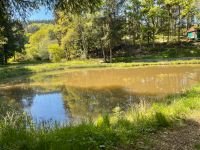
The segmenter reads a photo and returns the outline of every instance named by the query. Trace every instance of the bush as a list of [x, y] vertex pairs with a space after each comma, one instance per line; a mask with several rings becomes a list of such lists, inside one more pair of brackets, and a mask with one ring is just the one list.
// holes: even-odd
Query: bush
[[53, 44], [49, 46], [48, 49], [50, 56], [50, 60], [53, 62], [57, 62], [61, 61], [61, 59], [65, 57], [65, 51], [61, 48], [60, 48], [58, 44]]
[[166, 127], [170, 125], [170, 124], [167, 119], [165, 115], [159, 112], [156, 112], [155, 116], [156, 122], [158, 127]]
[[8, 62], [22, 62], [26, 60], [25, 54], [23, 53], [16, 52], [15, 55], [16, 56], [14, 56], [8, 60], [10, 61]]

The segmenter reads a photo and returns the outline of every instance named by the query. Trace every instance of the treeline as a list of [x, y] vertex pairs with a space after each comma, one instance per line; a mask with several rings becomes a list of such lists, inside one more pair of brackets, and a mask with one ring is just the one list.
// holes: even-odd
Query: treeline
[[33, 23], [27, 27], [27, 43], [25, 47], [24, 55], [26, 59], [35, 60], [46, 60], [59, 61], [63, 59], [86, 58], [92, 57], [96, 55], [104, 58], [104, 62], [112, 62], [114, 50], [122, 45], [138, 45], [141, 51], [144, 45], [148, 45], [154, 47], [157, 39], [159, 39], [168, 43], [172, 41], [171, 39], [177, 43], [181, 42], [181, 37], [186, 34], [186, 30], [192, 26], [198, 24], [199, 17], [199, 11], [200, 5], [198, 0], [101, 0], [97, 0], [92, 3], [88, 2], [84, 3], [80, 1], [75, 5], [72, 1], [57, 3], [57, 4], [54, 10], [55, 16], [55, 24], [35, 24]]
[[51, 20], [30, 20], [25, 24], [28, 25], [26, 24], [30, 25], [29, 24], [37, 23], [41, 23], [50, 24], [54, 24], [55, 22], [56, 21], [49, 19]]

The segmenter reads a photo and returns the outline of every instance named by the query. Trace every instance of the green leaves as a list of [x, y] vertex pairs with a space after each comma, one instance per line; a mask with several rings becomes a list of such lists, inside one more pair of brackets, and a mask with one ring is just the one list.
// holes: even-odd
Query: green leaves
[[[48, 45], [54, 43], [55, 43], [55, 39], [54, 39], [52, 31], [53, 33], [54, 29], [54, 25], [42, 24], [34, 24], [35, 27], [37, 27], [37, 31], [32, 33], [33, 34], [29, 34], [29, 37], [28, 44], [24, 45], [26, 46], [25, 52], [26, 50], [26, 55], [29, 60], [38, 60], [36, 59], [44, 60], [48, 60], [49, 58]], [[34, 25], [29, 25], [32, 26]]]
[[55, 6], [56, 10], [62, 11], [66, 13], [70, 13], [81, 14], [84, 12], [93, 12], [97, 10], [102, 4], [102, 0], [75, 0], [77, 1], [71, 0], [57, 0], [57, 3], [56, 1]]
[[62, 58], [65, 58], [65, 51], [61, 48], [60, 47], [58, 44], [52, 44], [48, 46], [48, 51], [50, 56], [50, 60], [53, 62], [57, 62], [61, 61]]

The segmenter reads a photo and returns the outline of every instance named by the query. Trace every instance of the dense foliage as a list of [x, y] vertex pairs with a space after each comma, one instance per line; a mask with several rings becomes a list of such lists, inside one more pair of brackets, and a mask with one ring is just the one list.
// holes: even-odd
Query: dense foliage
[[[8, 58], [15, 55], [15, 51], [23, 51], [24, 58], [28, 60], [45, 60], [60, 61], [64, 59], [70, 60], [76, 58], [103, 57], [105, 62], [113, 62], [113, 54], [116, 54], [116, 50], [123, 49], [126, 51], [119, 51], [119, 53], [126, 53], [129, 49], [129, 56], [131, 56], [134, 50], [144, 51], [144, 45], [155, 48], [156, 43], [161, 42], [167, 42], [165, 43], [175, 42], [179, 43], [183, 41], [182, 37], [185, 35], [187, 29], [194, 25], [198, 26], [199, 10], [199, 2], [196, 0], [155, 0], [114, 0], [76, 1], [76, 3], [73, 1], [54, 0], [36, 1], [6, 1], [2, 0], [0, 4], [2, 6], [0, 10], [1, 12], [2, 20], [0, 24], [0, 33], [1, 58], [2, 62], [6, 63]], [[46, 23], [38, 22], [36, 23], [32, 22], [27, 26], [25, 26], [28, 41], [27, 42], [25, 50], [22, 50], [25, 44], [22, 42], [23, 32], [22, 25], [16, 24], [12, 17], [15, 13], [19, 14], [35, 9], [44, 4], [55, 11], [55, 22], [47, 21]], [[18, 43], [17, 49], [12, 47]]]
[[[97, 7], [100, 5], [101, 1], [99, 0], [89, 1], [91, 0], [83, 1], [76, 1], [76, 2], [69, 0], [70, 1], [56, 0], [26, 0], [28, 1], [20, 0], [1, 0], [0, 3], [0, 57], [0, 61], [3, 65], [7, 63], [7, 59], [13, 56], [15, 56], [15, 52], [18, 51], [22, 51], [25, 43], [21, 40], [25, 38], [24, 37], [23, 28], [21, 23], [15, 18], [18, 18], [25, 19], [30, 12], [35, 9], [38, 9], [41, 5], [45, 5], [49, 8], [57, 10], [61, 10], [65, 12], [69, 12], [70, 11], [74, 13], [79, 13], [83, 11], [92, 11]], [[33, 56], [38, 59], [38, 57], [43, 60], [43, 59], [47, 59], [47, 49], [44, 43], [44, 50], [42, 50], [41, 54], [37, 54], [41, 52], [33, 52], [37, 56]], [[42, 49], [35, 49], [36, 51], [40, 51]], [[43, 46], [41, 45], [37, 47], [43, 48]], [[46, 42], [44, 38], [43, 43]], [[32, 38], [34, 39], [33, 41], [37, 39]], [[42, 38], [40, 35], [40, 39]], [[44, 33], [39, 33], [42, 34]]]
[[8, 16], [3, 16], [3, 18], [1, 18], [0, 25], [1, 23], [0, 30], [0, 63], [5, 63], [6, 65], [8, 58], [13, 57], [16, 51], [21, 52], [24, 46], [25, 42], [24, 30], [22, 25], [19, 21], [15, 21], [11, 20]]
[[26, 46], [26, 59], [33, 60], [47, 60], [49, 59], [48, 46], [51, 44], [55, 43], [55, 38], [53, 30], [54, 30], [54, 26], [50, 24], [31, 24], [31, 25], [27, 27], [28, 44], [24, 45]]

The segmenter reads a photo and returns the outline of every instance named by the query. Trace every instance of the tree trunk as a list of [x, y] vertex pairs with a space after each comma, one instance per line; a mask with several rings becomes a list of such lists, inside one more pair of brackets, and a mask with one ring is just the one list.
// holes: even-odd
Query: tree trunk
[[132, 44], [135, 45], [136, 43], [136, 38], [135, 33], [133, 33], [132, 38]]
[[165, 41], [165, 37], [163, 32], [163, 44]]
[[153, 30], [153, 48], [155, 48], [155, 32]]
[[170, 37], [170, 31], [171, 25], [171, 21], [170, 8], [168, 10], [168, 35], [167, 42], [169, 45]]
[[82, 39], [82, 45], [84, 53], [84, 58], [88, 58], [88, 49], [86, 47], [86, 42], [84, 34], [83, 36], [83, 31], [81, 35]]
[[140, 46], [140, 50], [142, 50], [143, 39], [143, 33], [141, 33], [142, 35], [140, 35], [140, 40], [139, 44]]
[[103, 43], [102, 40], [100, 40], [102, 53], [103, 55], [103, 61], [106, 62], [106, 58], [105, 51], [103, 47]]
[[7, 64], [7, 55], [6, 50], [3, 46], [3, 53], [2, 60], [2, 64], [5, 64], [3, 65]]
[[7, 62], [7, 55], [5, 53], [4, 58], [4, 63], [6, 66]]
[[179, 8], [179, 20], [178, 33], [178, 41], [180, 44], [180, 39], [181, 25], [181, 8], [179, 4], [178, 8], [179, 6], [178, 10]]
[[14, 62], [16, 62], [16, 52], [14, 50]]
[[[135, 45], [136, 43], [136, 32], [134, 31], [132, 31], [132, 41], [133, 43], [131, 44]], [[134, 24], [134, 19], [132, 19], [132, 29]], [[130, 27], [129, 31], [131, 31], [131, 27], [129, 26]]]
[[[4, 56], [2, 52], [0, 55], [0, 64], [2, 64], [3, 66], [4, 62]], [[1, 47], [1, 48], [4, 53], [4, 47]]]
[[112, 63], [112, 55], [113, 41], [113, 32], [112, 34], [113, 26], [113, 21], [112, 14], [110, 14], [108, 15], [109, 19], [108, 17], [109, 20], [108, 25], [109, 29], [108, 33], [109, 31], [109, 40], [108, 38], [109, 42], [109, 45], [108, 46], [110, 55], [110, 59], [109, 62]]
[[112, 63], [112, 51], [111, 42], [109, 45], [110, 58], [110, 63]]
[[1, 57], [0, 58], [0, 64], [4, 65], [2, 64], [4, 64], [4, 60], [3, 56]]
[[153, 44], [153, 48], [155, 48], [155, 31], [156, 33], [155, 29], [156, 31], [156, 26], [154, 21], [155, 19], [156, 18], [152, 18], [153, 30], [152, 29], [153, 35], [153, 41], [152, 39]]
[[150, 42], [150, 35], [148, 31], [148, 33], [147, 36], [148, 34], [147, 40], [148, 46]]

